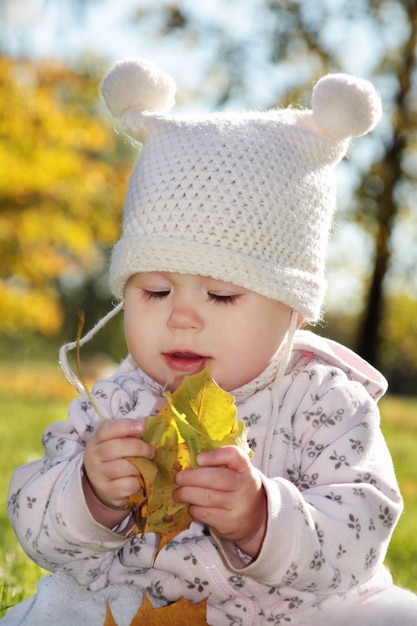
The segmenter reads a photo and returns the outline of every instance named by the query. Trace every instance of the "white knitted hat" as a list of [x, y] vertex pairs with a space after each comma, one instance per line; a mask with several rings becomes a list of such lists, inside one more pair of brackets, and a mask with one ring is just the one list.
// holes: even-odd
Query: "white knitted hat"
[[174, 104], [175, 82], [149, 61], [138, 59], [119, 62], [104, 79], [101, 88], [106, 104], [115, 117], [120, 118], [126, 133], [144, 144], [131, 178], [126, 197], [122, 236], [114, 247], [110, 270], [110, 281], [115, 296], [122, 298], [127, 279], [136, 272], [159, 271], [199, 274], [232, 283], [285, 303], [311, 321], [319, 319], [325, 291], [325, 264], [329, 232], [336, 203], [333, 167], [346, 154], [351, 137], [363, 135], [376, 125], [381, 115], [381, 101], [374, 88], [368, 81], [344, 74], [329, 74], [318, 82], [313, 90], [312, 110], [279, 109], [265, 112], [210, 114], [204, 116], [188, 117], [166, 114]]

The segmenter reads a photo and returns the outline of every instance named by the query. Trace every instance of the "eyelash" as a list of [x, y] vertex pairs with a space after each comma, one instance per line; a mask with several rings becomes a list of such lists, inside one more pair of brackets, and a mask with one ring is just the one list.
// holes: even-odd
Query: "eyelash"
[[148, 301], [155, 300], [161, 300], [169, 295], [170, 291], [169, 290], [163, 291], [156, 291], [142, 290], [142, 294], [144, 298]]
[[230, 304], [235, 304], [239, 298], [241, 294], [219, 295], [210, 293], [209, 292], [208, 297], [211, 302], [216, 305], [221, 304], [225, 305]]
[[[235, 304], [240, 297], [240, 294], [220, 295], [212, 293], [208, 293], [208, 300], [214, 304], [217, 305], [221, 304], [225, 305], [230, 304]], [[158, 291], [153, 291], [143, 290], [143, 297], [148, 301], [156, 301], [161, 300], [165, 298], [170, 294], [170, 290]]]

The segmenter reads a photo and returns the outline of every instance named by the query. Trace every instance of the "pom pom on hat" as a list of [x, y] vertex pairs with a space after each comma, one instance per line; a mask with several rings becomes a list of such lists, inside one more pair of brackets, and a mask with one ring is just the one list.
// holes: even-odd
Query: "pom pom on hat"
[[333, 140], [340, 141], [352, 137], [359, 137], [370, 131], [378, 122], [382, 114], [381, 100], [372, 84], [367, 80], [341, 73], [339, 74], [329, 74], [320, 79], [314, 87], [312, 98], [312, 107], [314, 120], [321, 131]]
[[174, 79], [149, 60], [139, 58], [139, 59], [124, 60], [116, 64], [104, 78], [101, 85], [101, 92], [106, 104], [113, 116], [120, 119], [124, 114], [131, 111], [165, 113], [169, 111], [175, 104], [176, 85]]

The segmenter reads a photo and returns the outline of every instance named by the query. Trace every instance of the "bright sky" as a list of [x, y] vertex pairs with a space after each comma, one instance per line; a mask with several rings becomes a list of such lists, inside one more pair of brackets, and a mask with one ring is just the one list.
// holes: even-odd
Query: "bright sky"
[[[176, 78], [180, 92], [188, 92], [201, 87], [203, 68], [213, 56], [214, 50], [208, 33], [201, 45], [191, 50], [183, 47], [181, 38], [167, 37], [156, 41], [152, 31], [148, 37], [144, 27], [132, 23], [132, 16], [140, 8], [152, 7], [154, 0], [103, 0], [87, 3], [80, 16], [74, 8], [75, 0], [0, 0], [0, 47], [15, 56], [64, 58], [67, 62], [76, 61], [82, 53], [89, 53], [113, 62], [123, 58], [139, 56], [149, 57]], [[188, 4], [190, 12], [196, 14], [200, 21], [212, 24], [221, 21], [224, 28], [229, 29], [231, 37], [250, 38], [265, 41], [265, 34], [270, 27], [268, 20], [263, 18], [265, 12], [264, 0], [250, 0], [241, 11], [240, 0], [212, 0], [196, 5], [193, 0], [183, 0], [183, 6]], [[271, 96], [270, 82], [264, 80], [263, 74], [255, 69], [253, 80], [254, 86], [253, 91], [258, 101], [252, 106], [268, 106]], [[283, 69], [275, 67], [273, 71], [277, 76], [283, 74]], [[210, 107], [208, 91], [205, 108]]]
[[63, 0], [48, 1], [44, 0], [2, 0], [0, 7], [2, 23], [6, 27], [1, 29], [2, 41], [13, 54], [27, 54], [31, 56], [51, 56], [73, 58], [79, 55], [81, 51], [90, 51], [110, 59], [138, 53], [139, 44], [132, 29], [127, 27], [127, 18], [136, 0], [109, 0], [88, 4], [86, 9], [82, 9], [83, 17], [78, 20], [76, 8], [69, 9], [70, 2]]
[[[141, 54], [151, 45], [155, 53], [165, 54], [164, 41], [159, 41], [157, 47], [153, 40], [144, 38], [144, 32], [139, 38], [137, 27], [131, 25], [130, 18], [136, 10], [153, 6], [153, 0], [102, 0], [88, 3], [81, 11], [83, 17], [79, 20], [73, 0], [0, 0], [0, 33], [4, 44], [14, 53], [28, 53], [38, 56], [54, 56], [69, 58], [76, 56], [82, 51], [91, 51], [111, 60]], [[246, 6], [245, 11], [236, 12], [237, 0], [230, 0], [226, 3], [221, 0], [211, 0], [198, 6], [198, 15], [215, 20], [217, 15], [221, 15], [222, 22], [230, 23], [233, 31], [243, 33], [253, 28], [256, 13], [258, 23], [260, 18], [259, 0], [253, 0]], [[190, 11], [194, 11], [192, 0], [186, 0], [185, 4], [189, 4]]]
[[[154, 6], [154, 0], [103, 0], [88, 2], [83, 9], [76, 8], [84, 4], [82, 0], [0, 0], [0, 36], [7, 49], [16, 53], [25, 52], [48, 56], [52, 53], [59, 57], [76, 55], [83, 49], [92, 51], [111, 59], [143, 53], [143, 49], [149, 45], [142, 32], [139, 40], [137, 29], [130, 27], [129, 18], [135, 10]], [[230, 34], [255, 35], [261, 25], [263, 30], [267, 31], [265, 4], [263, 0], [251, 0], [247, 3], [240, 0], [214, 0], [198, 3], [197, 10], [195, 0], [183, 0], [182, 5], [189, 7], [189, 11], [211, 22], [221, 21], [223, 25], [229, 25]], [[344, 40], [344, 54], [352, 72], [361, 67], [364, 72], [372, 62], [378, 42], [369, 37], [369, 24], [354, 24], [354, 36], [344, 20], [343, 29], [337, 26], [338, 6], [346, 0], [310, 0], [304, 11], [311, 11], [311, 20], [319, 20], [324, 5], [331, 9], [333, 16], [334, 28], [325, 33], [328, 39]], [[399, 29], [403, 27], [400, 16], [396, 16]], [[84, 16], [82, 21], [75, 17], [78, 13]], [[159, 42], [158, 49], [163, 48], [163, 42]]]

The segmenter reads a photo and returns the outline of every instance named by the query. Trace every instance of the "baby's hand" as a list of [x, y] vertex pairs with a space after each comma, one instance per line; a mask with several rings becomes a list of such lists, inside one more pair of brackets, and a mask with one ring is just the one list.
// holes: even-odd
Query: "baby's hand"
[[244, 552], [254, 558], [259, 554], [265, 533], [267, 520], [267, 503], [260, 471], [253, 467], [246, 453], [234, 446], [227, 446], [200, 454], [198, 458], [199, 468], [181, 471], [177, 474], [176, 481], [179, 487], [173, 494], [176, 501], [190, 504], [189, 512], [193, 518], [210, 526], [218, 537], [233, 542]]
[[126, 505], [128, 497], [138, 492], [139, 486], [138, 477], [139, 471], [126, 457], [143, 457], [152, 458], [156, 452], [153, 447], [140, 439], [144, 429], [144, 423], [131, 419], [109, 420], [102, 424], [87, 443], [84, 453], [84, 470], [85, 474], [84, 489], [87, 503], [95, 519], [104, 525], [112, 527], [126, 516]]

